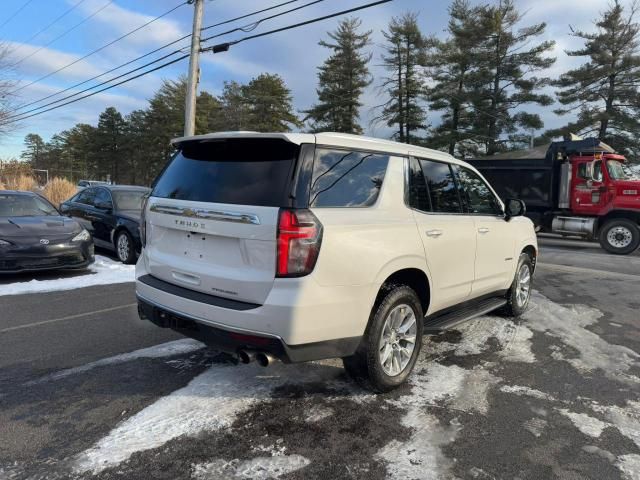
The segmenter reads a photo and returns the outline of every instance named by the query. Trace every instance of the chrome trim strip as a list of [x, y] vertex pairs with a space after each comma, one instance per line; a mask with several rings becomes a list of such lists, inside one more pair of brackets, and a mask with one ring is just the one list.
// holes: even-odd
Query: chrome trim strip
[[185, 208], [168, 205], [158, 204], [153, 204], [149, 207], [151, 212], [194, 218], [245, 224], [260, 225], [260, 220], [256, 214], [201, 209], [193, 208]]
[[[242, 334], [251, 334], [261, 336], [269, 337], [280, 341], [284, 344], [285, 343], [282, 337], [276, 334], [259, 331], [248, 329], [240, 328], [220, 323], [191, 314], [184, 313], [176, 310], [176, 309], [167, 307], [153, 300], [151, 300], [136, 290], [136, 296], [143, 301], [156, 307], [167, 311], [174, 314], [206, 325], [224, 330]], [[183, 297], [177, 297], [183, 300], [185, 300]], [[185, 299], [189, 302], [194, 300]], [[153, 288], [145, 284], [146, 287]], [[225, 310], [221, 307], [214, 307], [218, 308]]]

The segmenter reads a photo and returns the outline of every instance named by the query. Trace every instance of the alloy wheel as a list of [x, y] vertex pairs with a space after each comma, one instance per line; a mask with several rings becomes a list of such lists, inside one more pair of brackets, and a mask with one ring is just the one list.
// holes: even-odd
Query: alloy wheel
[[531, 273], [529, 268], [527, 264], [522, 264], [518, 271], [516, 287], [516, 300], [518, 307], [523, 308], [526, 306], [529, 300], [531, 288]]
[[385, 320], [379, 344], [379, 349], [378, 353], [380, 363], [385, 374], [392, 376], [396, 376], [402, 373], [409, 363], [415, 349], [417, 329], [417, 321], [415, 313], [409, 305], [402, 304], [395, 307], [389, 314]]
[[128, 258], [130, 254], [130, 244], [128, 238], [126, 234], [122, 234], [118, 237], [117, 246], [117, 251], [120, 261], [125, 262]]

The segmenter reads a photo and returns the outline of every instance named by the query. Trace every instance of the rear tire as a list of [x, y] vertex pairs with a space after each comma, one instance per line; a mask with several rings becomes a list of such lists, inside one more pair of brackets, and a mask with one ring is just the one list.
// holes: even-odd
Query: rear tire
[[625, 255], [634, 252], [640, 245], [640, 226], [631, 220], [623, 219], [615, 219], [608, 222], [601, 228], [599, 236], [599, 242], [603, 249], [610, 253], [620, 255]]
[[135, 263], [136, 254], [133, 239], [131, 235], [125, 230], [121, 230], [116, 236], [115, 241], [116, 254], [118, 258], [122, 263], [127, 264], [131, 264]]
[[358, 349], [354, 355], [343, 358], [344, 367], [348, 374], [368, 389], [378, 392], [386, 392], [394, 389], [403, 384], [414, 368], [422, 344], [423, 326], [423, 314], [420, 300], [414, 290], [404, 285], [389, 288], [381, 299], [373, 308], [365, 334]]
[[507, 294], [507, 303], [501, 310], [506, 316], [515, 317], [521, 316], [526, 310], [530, 300], [533, 271], [533, 265], [532, 260], [529, 255], [522, 253], [519, 258], [518, 264], [513, 282]]

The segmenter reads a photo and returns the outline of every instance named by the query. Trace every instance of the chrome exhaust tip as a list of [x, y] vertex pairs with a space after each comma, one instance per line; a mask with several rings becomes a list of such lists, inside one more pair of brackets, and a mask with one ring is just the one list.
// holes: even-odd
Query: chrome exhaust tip
[[248, 364], [255, 360], [256, 360], [256, 352], [249, 350], [240, 350], [238, 353], [238, 357], [241, 363], [246, 364]]
[[260, 352], [256, 354], [255, 358], [258, 364], [263, 367], [267, 367], [272, 363], [275, 361], [275, 357], [268, 353]]

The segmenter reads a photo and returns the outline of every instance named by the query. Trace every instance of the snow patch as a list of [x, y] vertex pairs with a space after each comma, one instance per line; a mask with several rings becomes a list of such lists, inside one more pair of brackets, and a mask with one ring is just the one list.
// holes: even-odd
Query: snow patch
[[626, 372], [640, 361], [640, 354], [626, 347], [608, 343], [598, 335], [584, 328], [595, 323], [603, 315], [599, 310], [583, 305], [562, 306], [554, 303], [538, 293], [534, 293], [533, 299], [537, 308], [526, 312], [523, 318], [532, 329], [560, 339], [565, 344], [577, 350], [580, 355], [576, 358], [563, 358], [580, 372], [590, 372], [600, 368], [608, 378], [636, 385], [640, 383], [640, 379]]
[[3, 284], [1, 290], [3, 295], [12, 295], [69, 290], [86, 287], [100, 285], [130, 282], [135, 282], [135, 265], [126, 265], [103, 256], [96, 255], [95, 259], [95, 263], [88, 267], [88, 273], [77, 273], [72, 276], [68, 276], [69, 272], [60, 271], [63, 277], [55, 279], [33, 279], [29, 281], [17, 282]]
[[204, 464], [194, 465], [192, 477], [197, 480], [244, 479], [255, 480], [265, 480], [278, 477], [300, 469], [308, 465], [310, 461], [304, 457], [299, 455], [292, 455], [290, 456], [260, 457], [248, 460], [242, 460], [236, 459], [229, 461], [220, 459]]
[[605, 418], [621, 432], [625, 436], [634, 441], [637, 446], [640, 447], [640, 401], [628, 401], [625, 407], [615, 406], [603, 406], [594, 402], [591, 407], [595, 411], [604, 414]]
[[183, 339], [165, 343], [142, 349], [102, 359], [77, 367], [71, 368], [54, 373], [26, 383], [23, 385], [28, 386], [38, 384], [49, 381], [55, 381], [76, 374], [85, 372], [103, 366], [118, 364], [141, 358], [159, 358], [187, 354], [198, 350], [206, 346], [202, 343], [192, 339]]
[[340, 379], [341, 369], [312, 363], [299, 365], [289, 365], [275, 364], [267, 370], [254, 364], [234, 366], [228, 365], [215, 365], [195, 378], [186, 386], [160, 399], [120, 424], [92, 447], [77, 456], [75, 463], [76, 472], [92, 471], [97, 472], [127, 460], [133, 453], [158, 447], [170, 440], [183, 435], [194, 436], [203, 431], [213, 431], [231, 426], [237, 416], [258, 402], [268, 400], [273, 389], [291, 382], [297, 383], [318, 382], [339, 388], [352, 388], [351, 384], [347, 384]]
[[591, 454], [598, 455], [603, 458], [604, 458], [612, 463], [616, 463], [616, 456], [610, 452], [593, 445], [589, 445], [587, 446], [583, 446], [582, 449], [584, 451]]
[[305, 419], [306, 423], [313, 423], [317, 422], [334, 414], [334, 410], [326, 406], [322, 405], [313, 405], [306, 414]]
[[512, 385], [503, 385], [499, 390], [505, 393], [511, 393], [516, 395], [527, 396], [538, 399], [553, 402], [557, 401], [553, 396], [544, 392], [524, 386]]
[[640, 455], [634, 454], [627, 454], [619, 457], [615, 465], [619, 468], [623, 475], [623, 478], [627, 480], [637, 480], [640, 476]]
[[457, 343], [442, 342], [429, 344], [436, 353], [444, 354], [453, 350], [456, 356], [477, 355], [483, 353], [490, 347], [489, 340], [494, 338], [499, 344], [501, 349], [497, 354], [508, 361], [530, 363], [536, 362], [531, 349], [531, 340], [533, 333], [526, 327], [504, 318], [492, 316], [484, 316], [456, 327], [462, 335], [461, 341]]
[[403, 425], [412, 428], [416, 428], [408, 442], [401, 442], [394, 439], [375, 455], [386, 462], [388, 478], [406, 478], [426, 480], [438, 480], [444, 478], [450, 478], [447, 473], [451, 468], [453, 462], [442, 453], [442, 447], [454, 441], [461, 427], [455, 418], [448, 426], [442, 426], [435, 416], [423, 412], [418, 408], [414, 406], [402, 420]]
[[599, 438], [603, 430], [610, 425], [598, 419], [582, 413], [571, 412], [565, 409], [559, 409], [560, 413], [571, 420], [575, 427], [579, 429], [584, 434], [595, 438]]

